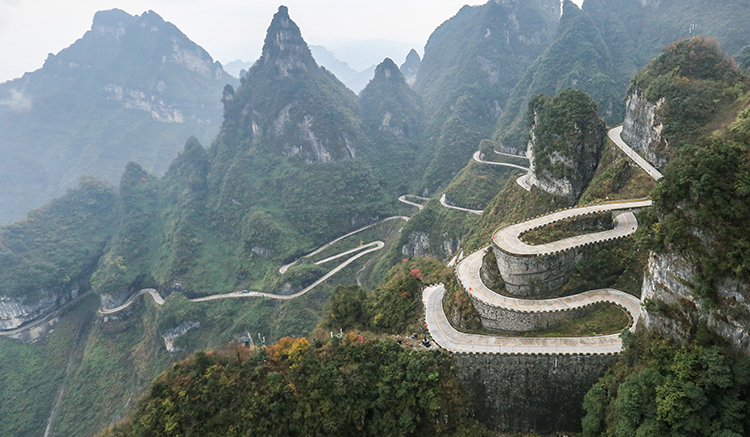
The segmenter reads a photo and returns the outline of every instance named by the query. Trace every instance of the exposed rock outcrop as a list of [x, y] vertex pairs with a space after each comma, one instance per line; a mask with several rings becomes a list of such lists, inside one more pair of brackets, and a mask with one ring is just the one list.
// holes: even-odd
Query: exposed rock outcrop
[[750, 286], [730, 279], [724, 279], [715, 286], [717, 304], [707, 311], [701, 300], [696, 298], [693, 293], [696, 282], [696, 266], [694, 262], [676, 253], [651, 254], [642, 289], [642, 298], [647, 304], [643, 319], [646, 327], [666, 337], [678, 342], [686, 342], [699, 324], [704, 323], [709, 331], [727, 340], [732, 347], [750, 353]]
[[658, 169], [663, 172], [667, 162], [667, 152], [668, 142], [660, 135], [664, 125], [659, 121], [658, 113], [664, 102], [663, 98], [654, 103], [648, 101], [643, 90], [639, 88], [634, 88], [627, 97], [626, 112], [622, 133], [622, 138], [632, 148]]
[[0, 295], [0, 330], [12, 330], [46, 315], [50, 313], [71, 300], [77, 298], [80, 292], [80, 287], [76, 285], [69, 289], [59, 293], [44, 291], [41, 292], [41, 297], [35, 302], [28, 302], [29, 299], [24, 300], [19, 298]]
[[401, 250], [403, 255], [410, 257], [424, 256], [427, 252], [430, 246], [430, 242], [429, 235], [424, 232], [412, 232], [408, 238], [408, 243], [403, 246]]
[[175, 345], [175, 342], [178, 337], [183, 335], [192, 329], [200, 328], [201, 324], [197, 321], [185, 321], [176, 327], [168, 330], [161, 336], [165, 344], [165, 348], [169, 353], [173, 353], [183, 351], [183, 349]]
[[592, 178], [596, 170], [606, 134], [605, 122], [598, 116], [596, 103], [583, 92], [572, 89], [566, 89], [553, 99], [542, 95], [536, 97], [529, 103], [533, 118], [530, 123], [530, 139], [527, 152], [533, 177], [532, 182], [548, 193], [566, 197], [571, 205], [575, 203]]

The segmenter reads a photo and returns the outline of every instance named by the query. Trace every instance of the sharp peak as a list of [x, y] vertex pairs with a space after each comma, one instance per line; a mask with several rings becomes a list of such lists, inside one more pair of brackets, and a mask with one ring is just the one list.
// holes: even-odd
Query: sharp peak
[[378, 68], [387, 68], [398, 69], [397, 65], [395, 63], [391, 58], [387, 57], [378, 65]]
[[403, 76], [399, 68], [392, 59], [387, 57], [375, 68], [374, 78], [382, 77], [389, 78], [394, 77], [392, 78], [400, 77], [404, 81]]
[[[316, 65], [308, 46], [304, 40], [300, 30], [294, 21], [290, 18], [287, 7], [282, 5], [274, 16], [268, 28], [262, 52], [261, 60], [264, 64], [268, 62], [273, 63], [281, 59], [293, 59], [294, 67], [302, 67], [307, 64]], [[289, 70], [291, 64], [285, 63], [285, 70]]]

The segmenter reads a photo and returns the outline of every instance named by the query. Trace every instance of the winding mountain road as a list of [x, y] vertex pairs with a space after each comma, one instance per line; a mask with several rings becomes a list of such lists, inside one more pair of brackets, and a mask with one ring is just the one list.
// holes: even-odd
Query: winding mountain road
[[[489, 165], [502, 166], [514, 168], [526, 171], [530, 168], [514, 164], [508, 163], [497, 162], [487, 161], [481, 159], [481, 151], [476, 151], [473, 156], [473, 158], [476, 162]], [[506, 153], [502, 155], [507, 155]]]
[[121, 305], [117, 307], [108, 309], [100, 308], [98, 311], [99, 314], [104, 315], [116, 313], [128, 307], [140, 296], [144, 294], [150, 294], [154, 300], [158, 305], [164, 305], [164, 299], [160, 295], [157, 290], [152, 288], [143, 289], [133, 294], [126, 302]]
[[483, 214], [483, 210], [474, 210], [466, 208], [459, 207], [448, 204], [446, 200], [446, 195], [445, 193], [441, 196], [440, 201], [441, 205], [447, 208], [461, 211], [468, 212], [474, 214], [479, 215]]
[[[316, 262], [316, 264], [320, 264], [356, 251], [361, 251], [361, 252], [349, 258], [331, 270], [312, 284], [300, 291], [296, 293], [288, 295], [284, 295], [254, 291], [242, 292], [244, 291], [238, 291], [189, 299], [190, 302], [202, 302], [233, 298], [264, 297], [279, 300], [290, 300], [301, 296], [307, 293], [337, 273], [356, 260], [370, 253], [380, 250], [384, 247], [385, 243], [381, 241], [373, 241], [360, 247], [332, 257]], [[115, 308], [107, 309], [100, 308], [98, 312], [102, 315], [112, 314], [120, 311], [130, 306], [135, 300], [139, 296], [146, 293], [150, 294], [158, 305], [164, 305], [164, 300], [156, 289], [143, 289], [133, 295], [123, 304]]]
[[604, 212], [625, 209], [631, 209], [644, 208], [652, 205], [652, 201], [648, 199], [637, 199], [628, 201], [604, 203], [559, 211], [530, 220], [501, 228], [494, 233], [493, 242], [502, 250], [509, 253], [520, 255], [543, 255], [557, 252], [589, 244], [597, 243], [628, 236], [635, 232], [637, 228], [637, 221], [633, 213], [627, 212], [615, 216], [615, 229], [580, 235], [545, 244], [535, 245], [529, 245], [520, 240], [520, 236], [525, 232], [566, 219], [599, 212]]
[[300, 259], [314, 256], [336, 243], [348, 237], [371, 228], [388, 221], [399, 220], [409, 221], [409, 217], [403, 216], [392, 216], [375, 223], [363, 227], [332, 240], [322, 246], [290, 263], [279, 268], [279, 273], [283, 274], [292, 266], [297, 263]]
[[509, 337], [461, 333], [451, 326], [443, 310], [442, 301], [445, 289], [442, 284], [427, 287], [423, 292], [423, 301], [425, 308], [425, 322], [432, 338], [440, 347], [454, 352], [473, 353], [528, 354], [602, 354], [617, 353], [621, 351], [622, 344], [618, 334], [589, 337]]
[[463, 259], [456, 269], [459, 280], [468, 293], [487, 305], [515, 311], [532, 313], [537, 312], [563, 311], [575, 309], [601, 302], [608, 302], [616, 304], [622, 307], [629, 313], [632, 320], [637, 322], [640, 316], [640, 300], [630, 294], [611, 288], [592, 290], [571, 296], [548, 299], [523, 299], [504, 296], [494, 292], [483, 283], [480, 272], [483, 257], [489, 247], [485, 247]]
[[625, 143], [621, 136], [623, 128], [623, 126], [619, 126], [608, 131], [608, 137], [630, 158], [655, 180], [660, 180], [663, 176], [660, 172]]
[[[223, 299], [236, 298], [261, 297], [280, 300], [290, 300], [304, 295], [358, 259], [366, 255], [382, 249], [386, 244], [382, 241], [377, 240], [360, 246], [328, 257], [314, 263], [318, 266], [348, 255], [355, 254], [339, 264], [309, 286], [294, 294], [284, 295], [254, 291], [238, 291], [189, 299], [190, 302], [203, 302]], [[128, 307], [140, 296], [144, 294], [150, 294], [157, 305], [164, 305], [164, 300], [156, 289], [148, 288], [136, 292], [124, 303], [118, 307], [106, 309], [101, 307], [98, 311], [100, 315], [106, 315], [116, 313]], [[343, 239], [388, 221], [395, 220], [410, 220], [404, 216], [393, 216], [351, 232], [328, 242], [301, 258], [308, 258], [318, 254], [327, 248]], [[279, 271], [282, 274], [299, 260], [282, 267]]]
[[[622, 349], [622, 341], [618, 334], [581, 337], [516, 337], [481, 335], [462, 333], [451, 326], [444, 312], [442, 301], [445, 291], [443, 284], [438, 284], [426, 288], [423, 293], [426, 325], [434, 341], [440, 346], [450, 351], [470, 353], [533, 354], [602, 354], [619, 353]], [[651, 199], [633, 199], [587, 206], [558, 211], [523, 222], [503, 227], [493, 234], [493, 243], [500, 249], [513, 255], [546, 255], [590, 244], [594, 244], [631, 235], [637, 230], [638, 224], [633, 212], [627, 211], [615, 216], [615, 229], [576, 236], [541, 245], [528, 245], [518, 238], [527, 231], [562, 220], [596, 212], [639, 209], [653, 205]], [[641, 303], [639, 299], [627, 293], [611, 288], [592, 290], [572, 296], [550, 299], [522, 299], [504, 296], [494, 292], [483, 283], [481, 276], [482, 260], [488, 246], [462, 259], [456, 267], [457, 277], [464, 289], [475, 299], [489, 306], [522, 313], [539, 313], [571, 310], [601, 302], [613, 303], [624, 309], [631, 318], [631, 329], [635, 329], [641, 316]], [[609, 136], [627, 155], [657, 181], [662, 175], [621, 140], [621, 126], [609, 131]]]

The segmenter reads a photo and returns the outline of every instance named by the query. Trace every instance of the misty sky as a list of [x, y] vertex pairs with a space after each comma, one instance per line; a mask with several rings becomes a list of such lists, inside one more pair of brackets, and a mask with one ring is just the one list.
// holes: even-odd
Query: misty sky
[[[307, 43], [333, 47], [344, 44], [341, 39], [382, 39], [398, 41], [412, 45], [420, 54], [431, 32], [443, 22], [454, 15], [465, 4], [481, 4], [487, 1], [478, 0], [238, 0], [0, 0], [0, 82], [19, 77], [25, 72], [39, 69], [49, 53], [56, 53], [68, 46], [90, 29], [94, 13], [99, 10], [118, 8], [135, 15], [151, 9], [174, 24], [190, 38], [209, 52], [213, 58], [225, 64], [236, 59], [253, 62], [259, 56], [266, 30], [280, 3], [287, 5], [292, 18], [299, 26]], [[404, 59], [394, 59], [398, 64]]]

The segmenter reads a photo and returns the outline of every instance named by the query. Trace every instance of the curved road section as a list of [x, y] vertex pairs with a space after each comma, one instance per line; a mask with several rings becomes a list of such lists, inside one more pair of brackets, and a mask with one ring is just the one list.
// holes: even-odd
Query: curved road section
[[[187, 299], [191, 302], [201, 302], [232, 298], [263, 297], [280, 300], [289, 300], [304, 295], [353, 262], [361, 257], [373, 252], [380, 250], [384, 247], [385, 243], [381, 241], [375, 241], [352, 250], [328, 258], [317, 262], [316, 264], [321, 264], [357, 251], [361, 252], [349, 258], [304, 289], [294, 294], [286, 295], [282, 295], [253, 291], [244, 292], [239, 291], [190, 299]], [[115, 308], [107, 309], [100, 308], [98, 312], [102, 315], [112, 314], [120, 311], [130, 306], [135, 300], [139, 296], [146, 293], [150, 294], [158, 305], [163, 305], [165, 301], [155, 289], [143, 289], [133, 295], [123, 304]]]
[[618, 334], [590, 337], [504, 337], [462, 333], [454, 329], [448, 321], [443, 310], [442, 301], [445, 289], [442, 283], [425, 289], [423, 293], [423, 300], [425, 307], [425, 321], [430, 334], [435, 342], [442, 347], [450, 351], [468, 353], [536, 354], [600, 354], [619, 353], [623, 346]]
[[440, 199], [440, 201], [441, 205], [447, 208], [461, 211], [468, 212], [474, 214], [480, 215], [484, 212], [481, 210], [474, 210], [466, 208], [459, 207], [448, 204], [446, 198], [446, 194], [443, 194]]
[[392, 216], [375, 223], [366, 226], [334, 239], [313, 251], [299, 258], [294, 261], [279, 268], [279, 273], [284, 274], [289, 268], [295, 264], [302, 258], [308, 258], [316, 255], [337, 242], [348, 237], [376, 226], [382, 223], [393, 220], [400, 220], [409, 221], [409, 217], [403, 216]]
[[559, 252], [564, 250], [623, 237], [630, 235], [637, 230], [637, 220], [631, 212], [626, 212], [615, 216], [615, 228], [611, 230], [581, 235], [541, 245], [529, 245], [519, 240], [522, 234], [536, 228], [542, 227], [566, 219], [589, 214], [614, 210], [644, 208], [652, 205], [652, 201], [648, 199], [611, 203], [606, 203], [564, 210], [549, 214], [524, 222], [504, 227], [495, 232], [493, 239], [494, 244], [503, 251], [513, 254], [524, 255], [541, 255]]
[[630, 147], [625, 143], [621, 136], [623, 128], [623, 125], [610, 130], [608, 133], [608, 137], [629, 157], [645, 171], [655, 180], [660, 180], [663, 176], [659, 171], [638, 154]]
[[[444, 312], [442, 301], [445, 291], [443, 284], [426, 287], [423, 293], [423, 301], [425, 308], [425, 322], [432, 338], [440, 346], [450, 351], [471, 353], [534, 354], [600, 354], [619, 353], [622, 349], [622, 342], [618, 334], [583, 337], [512, 337], [470, 334], [459, 332], [451, 326]], [[542, 245], [528, 245], [518, 238], [525, 232], [568, 218], [604, 211], [628, 210], [644, 208], [653, 205], [650, 199], [636, 199], [588, 206], [559, 211], [499, 229], [493, 236], [493, 243], [504, 252], [519, 255], [544, 255], [630, 235], [636, 231], [638, 224], [632, 212], [623, 212], [615, 217], [615, 229], [577, 236]], [[572, 296], [552, 299], [521, 299], [499, 295], [484, 285], [480, 272], [483, 258], [488, 246], [461, 260], [456, 268], [457, 277], [464, 288], [472, 297], [489, 306], [522, 313], [535, 313], [571, 310], [596, 303], [607, 302], [619, 305], [631, 316], [631, 330], [637, 325], [641, 315], [641, 304], [639, 299], [627, 293], [613, 289], [592, 290]], [[656, 181], [663, 176], [650, 164], [631, 149], [621, 138], [622, 126], [610, 130], [608, 135], [613, 142]], [[526, 189], [532, 174], [528, 174], [517, 181]], [[475, 153], [474, 159], [479, 162], [491, 164], [479, 159], [479, 153]]]
[[461, 283], [470, 295], [488, 305], [514, 311], [532, 313], [556, 311], [565, 311], [587, 306], [595, 303], [608, 302], [619, 305], [627, 311], [633, 321], [637, 322], [640, 317], [640, 300], [630, 294], [617, 290], [608, 288], [589, 291], [571, 296], [551, 299], [522, 299], [505, 296], [496, 293], [487, 287], [481, 279], [480, 272], [483, 257], [487, 248], [484, 248], [466, 257], [457, 267], [457, 275]]
[[[476, 162], [484, 164], [492, 165], [509, 167], [527, 171], [529, 170], [529, 168], [518, 165], [507, 163], [487, 161], [481, 159], [481, 151], [476, 151], [473, 156], [473, 158]], [[502, 154], [505, 155], [507, 154]]]
[[[398, 198], [399, 201], [408, 205], [413, 206], [418, 208], [418, 210], [422, 210], [424, 208], [424, 204], [422, 204], [410, 201], [405, 197], [408, 195], [403, 195]], [[430, 200], [430, 199], [418, 196], [411, 195], [413, 197], [426, 201]]]

